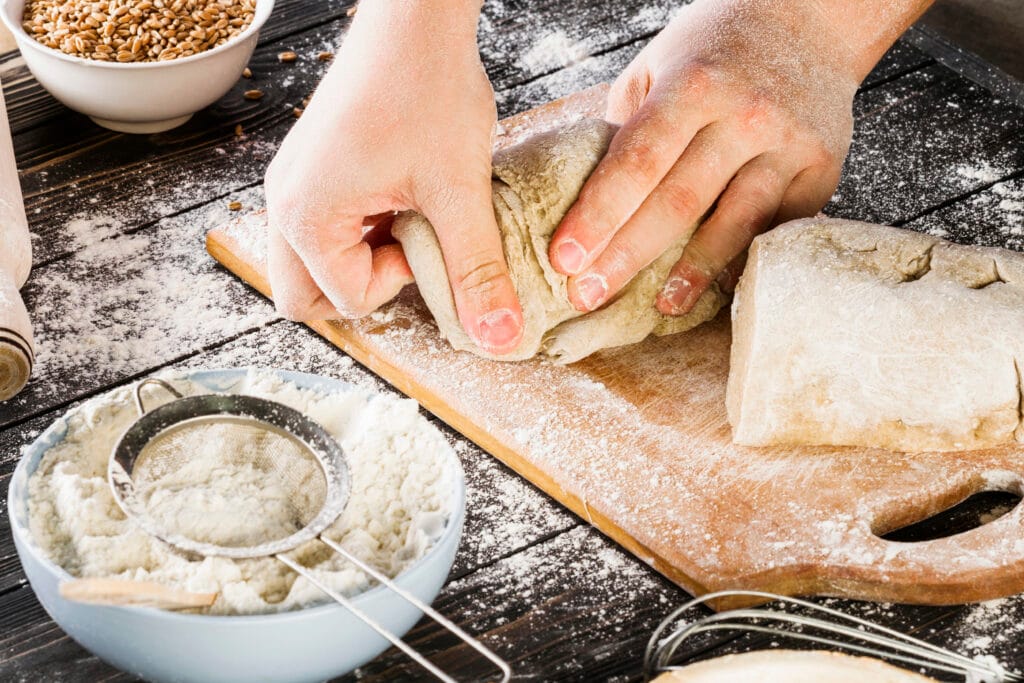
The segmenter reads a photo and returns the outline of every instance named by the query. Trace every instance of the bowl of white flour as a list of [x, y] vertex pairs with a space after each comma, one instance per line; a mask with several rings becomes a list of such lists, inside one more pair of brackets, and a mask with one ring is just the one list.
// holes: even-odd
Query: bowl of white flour
[[[68, 412], [25, 449], [12, 480], [8, 502], [14, 540], [27, 577], [45, 609], [71, 637], [109, 663], [146, 679], [157, 681], [318, 681], [338, 676], [372, 659], [387, 647], [387, 641], [274, 558], [241, 559], [188, 557], [144, 532], [121, 512], [109, 488], [106, 475], [110, 453], [122, 433], [137, 419], [130, 385], [90, 400]], [[339, 442], [348, 460], [353, 490], [343, 513], [325, 534], [426, 602], [433, 601], [450, 571], [459, 542], [465, 511], [465, 483], [459, 460], [443, 435], [420, 414], [415, 401], [376, 394], [335, 380], [298, 373], [261, 370], [212, 370], [160, 376], [186, 395], [216, 392], [252, 395], [284, 403], [312, 418]], [[403, 634], [417, 621], [421, 613], [316, 541], [295, 550], [292, 556], [395, 633]], [[59, 596], [59, 583], [79, 577], [103, 577], [156, 582], [193, 592], [218, 594], [213, 606], [189, 613], [141, 607], [111, 607], [72, 602]], [[189, 508], [176, 511], [178, 521], [205, 534], [237, 534], [275, 525], [277, 502], [271, 494], [245, 495], [246, 505], [227, 510], [217, 502], [217, 486], [254, 486], [250, 478], [209, 483], [201, 496], [185, 488]], [[147, 408], [168, 400], [157, 390], [148, 395]]]

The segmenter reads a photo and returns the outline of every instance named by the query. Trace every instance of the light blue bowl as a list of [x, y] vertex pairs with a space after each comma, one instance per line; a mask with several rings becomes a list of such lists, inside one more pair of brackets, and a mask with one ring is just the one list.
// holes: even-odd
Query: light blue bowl
[[[59, 583], [74, 577], [44, 557], [34, 544], [28, 527], [27, 484], [45, 452], [64, 438], [68, 426], [61, 417], [27, 448], [15, 471], [9, 491], [8, 506], [16, 548], [28, 580], [46, 611], [73, 639], [105, 661], [121, 669], [151, 681], [188, 683], [320, 681], [341, 675], [369, 661], [386, 649], [389, 643], [341, 606], [333, 603], [297, 611], [276, 614], [245, 616], [216, 616], [181, 614], [150, 608], [97, 606], [68, 601], [59, 596]], [[396, 583], [429, 604], [436, 597], [452, 566], [461, 535], [465, 512], [465, 486], [463, 470], [453, 452], [451, 465], [455, 473], [450, 516], [444, 532], [427, 554], [396, 578]], [[380, 585], [352, 599], [356, 606], [398, 635], [406, 633], [421, 616], [421, 612]], [[216, 391], [235, 382], [246, 373], [244, 369], [194, 371], [183, 376]], [[332, 393], [353, 388], [348, 383], [308, 374], [280, 371], [277, 375], [300, 386]]]

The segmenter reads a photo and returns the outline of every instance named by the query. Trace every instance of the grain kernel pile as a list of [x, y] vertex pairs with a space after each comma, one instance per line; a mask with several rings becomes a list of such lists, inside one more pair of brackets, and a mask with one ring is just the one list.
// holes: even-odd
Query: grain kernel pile
[[41, 44], [73, 56], [102, 61], [131, 62], [163, 61], [198, 54], [227, 42], [248, 28], [253, 20], [256, 0], [31, 0], [26, 4], [23, 20], [23, 29]]

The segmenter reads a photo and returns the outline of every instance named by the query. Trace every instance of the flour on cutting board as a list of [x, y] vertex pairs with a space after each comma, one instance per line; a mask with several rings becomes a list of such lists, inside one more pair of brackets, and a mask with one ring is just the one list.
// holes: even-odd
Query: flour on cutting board
[[[29, 483], [29, 522], [33, 540], [48, 557], [77, 577], [96, 576], [155, 581], [197, 592], [218, 592], [218, 599], [209, 611], [219, 614], [279, 612], [325, 601], [322, 592], [272, 558], [237, 560], [213, 557], [190, 560], [144, 532], [122, 514], [109, 489], [106, 476], [109, 455], [120, 434], [137, 418], [128, 386], [91, 400], [70, 412], [66, 438], [46, 454]], [[449, 516], [455, 475], [447, 440], [421, 416], [415, 401], [372, 395], [358, 389], [328, 395], [300, 388], [265, 372], [253, 371], [229, 390], [278, 401], [307, 414], [338, 439], [346, 453], [352, 479], [352, 493], [341, 517], [324, 533], [373, 566], [393, 577], [424, 555], [443, 530]], [[195, 539], [209, 533], [211, 540], [223, 540], [226, 533], [252, 533], [216, 521], [240, 516], [209, 506], [209, 499], [217, 500], [219, 482], [211, 480], [205, 488], [193, 481], [197, 510], [168, 510], [178, 530]], [[312, 542], [293, 551], [294, 559], [317, 570], [321, 579], [346, 595], [361, 592], [369, 586], [367, 576], [320, 544]], [[279, 501], [265, 498], [245, 521], [273, 526]], [[209, 391], [170, 374], [166, 378], [187, 394]], [[252, 477], [234, 478], [234, 485], [256, 485]], [[255, 529], [272, 533], [278, 529]]]
[[[930, 566], [928, 545], [883, 542], [872, 533], [871, 523], [885, 499], [886, 481], [871, 482], [872, 471], [889, 478], [891, 455], [877, 451], [849, 454], [852, 469], [862, 481], [863, 497], [847, 509], [832, 510], [820, 482], [836, 475], [835, 460], [811, 453], [756, 458], [731, 451], [723, 415], [694, 432], [686, 421], [703, 418], [703, 407], [724, 404], [724, 380], [719, 381], [721, 353], [706, 350], [728, 343], [711, 324], [685, 335], [685, 350], [673, 351], [671, 344], [649, 345], [644, 353], [659, 353], [660, 377], [634, 376], [628, 348], [605, 353], [599, 366], [610, 368], [607, 376], [588, 372], [585, 365], [558, 367], [539, 362], [487, 365], [467, 354], [456, 353], [441, 339], [413, 290], [409, 290], [372, 318], [349, 323], [381, 357], [409, 365], [401, 370], [444, 399], [456, 413], [470, 416], [476, 425], [557, 481], [564, 490], [661, 555], [702, 567], [705, 574], [728, 580], [721, 572], [738, 562], [748, 571], [776, 571], [800, 560], [883, 572], [920, 561]], [[899, 476], [909, 481], [931, 481], [935, 487], [961, 487], [975, 473], [952, 462], [946, 469], [921, 459], [908, 459]], [[974, 552], [948, 555], [949, 571], [993, 568], [1012, 552], [1012, 536]], [[246, 219], [229, 229], [235, 253], [249, 263], [262, 263], [265, 243], [258, 220]], [[637, 405], [621, 382], [651, 384], [664, 404]], [[807, 494], [787, 497], [785, 510], [770, 515], [749, 516], [750, 507], [777, 507], [780, 486]], [[736, 506], [720, 498], [721, 491], [743, 489], [746, 505]], [[743, 536], [726, 540], [719, 532], [732, 523], [745, 528]], [[671, 412], [681, 401], [698, 413]]]

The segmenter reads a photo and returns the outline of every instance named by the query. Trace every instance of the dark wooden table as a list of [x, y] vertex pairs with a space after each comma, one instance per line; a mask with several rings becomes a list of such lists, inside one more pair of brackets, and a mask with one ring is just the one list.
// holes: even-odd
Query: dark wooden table
[[[326, 67], [315, 55], [336, 45], [348, 24], [349, 1], [280, 0], [252, 60], [253, 79], [242, 79], [222, 100], [177, 130], [153, 136], [127, 136], [102, 129], [58, 104], [36, 84], [15, 52], [0, 56], [0, 62], [27, 208], [35, 238], [35, 269], [25, 292], [37, 334], [39, 362], [32, 383], [20, 396], [0, 406], [0, 486], [5, 492], [20, 449], [69, 406], [164, 367], [259, 365], [322, 373], [390, 392], [378, 379], [301, 326], [281, 320], [266, 301], [214, 264], [201, 247], [204, 233], [227, 217], [229, 200], [251, 207], [261, 204], [261, 176], [300, 106]], [[469, 479], [469, 513], [459, 557], [436, 606], [509, 660], [522, 680], [638, 680], [643, 647], [658, 620], [688, 596], [443, 425], [461, 457]], [[900, 41], [869, 76], [856, 98], [856, 134], [841, 186], [827, 213], [911, 227], [962, 241], [1024, 249], [1024, 109], [1014, 101], [1013, 86], [989, 78], [983, 88], [957, 73], [979, 65], [961, 58], [957, 70], [942, 65], [918, 37]], [[614, 76], [668, 20], [674, 0], [487, 0], [480, 32], [481, 49], [503, 117]], [[25, 580], [15, 554], [4, 507], [0, 524], [0, 680], [129, 680], [72, 642], [45, 614]], [[969, 654], [991, 653], [1011, 667], [1024, 668], [1024, 597], [978, 606], [927, 608], [834, 601], [830, 603]], [[442, 632], [421, 622], [408, 638], [469, 680], [485, 676], [487, 670]], [[975, 523], [991, 508], [1016, 504], [1018, 496], [994, 494], [903, 536], [942, 535]], [[420, 679], [421, 673], [391, 651], [358, 673], [368, 680]], [[754, 647], [758, 643], [740, 638], [718, 648], [724, 652]], [[276, 55], [287, 48], [300, 54], [298, 63], [282, 64]], [[256, 86], [267, 94], [261, 101], [243, 100], [242, 91]]]

